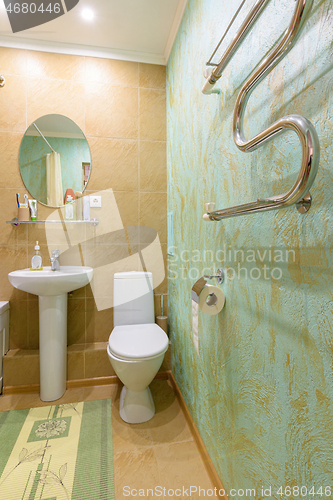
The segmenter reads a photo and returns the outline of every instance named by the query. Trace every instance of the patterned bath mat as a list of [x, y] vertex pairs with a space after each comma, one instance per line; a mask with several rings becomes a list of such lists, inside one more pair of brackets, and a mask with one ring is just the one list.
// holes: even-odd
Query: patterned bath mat
[[114, 483], [111, 412], [111, 400], [108, 399], [22, 410], [9, 411], [0, 413], [0, 500], [114, 500]]

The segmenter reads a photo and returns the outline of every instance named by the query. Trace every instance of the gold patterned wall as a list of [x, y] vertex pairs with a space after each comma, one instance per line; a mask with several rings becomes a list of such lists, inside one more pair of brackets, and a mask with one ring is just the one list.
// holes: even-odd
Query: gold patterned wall
[[[0, 246], [1, 269], [0, 300], [10, 300], [11, 313], [10, 336], [10, 352], [5, 361], [4, 382], [7, 386], [38, 383], [38, 297], [13, 288], [7, 279], [8, 272], [29, 267], [36, 239], [40, 243], [44, 266], [49, 265], [50, 249], [43, 224], [13, 226], [5, 223], [17, 216], [16, 193], [23, 195], [26, 191], [20, 176], [18, 160], [20, 143], [27, 127], [36, 119], [46, 114], [62, 114], [75, 121], [86, 135], [92, 154], [92, 171], [86, 194], [112, 189], [123, 228], [149, 227], [157, 231], [163, 254], [166, 255], [166, 160], [165, 67], [140, 63], [0, 48], [0, 71], [6, 79], [5, 87], [0, 90], [0, 155], [1, 161], [0, 196], [2, 208]], [[78, 379], [106, 376], [113, 373], [105, 349], [113, 324], [112, 308], [98, 310], [91, 286], [73, 292], [68, 301], [68, 338], [69, 350], [68, 379]], [[89, 227], [81, 251], [86, 257], [85, 263], [93, 266], [103, 255], [116, 262], [130, 255], [126, 240], [94, 239], [94, 231]], [[160, 313], [160, 296], [167, 293], [167, 283], [164, 279], [155, 290], [156, 314]], [[54, 210], [38, 203], [38, 218], [45, 220]], [[143, 230], [136, 251], [145, 247]]]

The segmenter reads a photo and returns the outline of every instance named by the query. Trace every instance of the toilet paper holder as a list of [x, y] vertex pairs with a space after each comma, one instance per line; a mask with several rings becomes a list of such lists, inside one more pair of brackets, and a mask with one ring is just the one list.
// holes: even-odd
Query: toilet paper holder
[[210, 279], [217, 278], [218, 283], [221, 284], [224, 282], [224, 273], [223, 269], [218, 269], [215, 275], [204, 275], [203, 278]]

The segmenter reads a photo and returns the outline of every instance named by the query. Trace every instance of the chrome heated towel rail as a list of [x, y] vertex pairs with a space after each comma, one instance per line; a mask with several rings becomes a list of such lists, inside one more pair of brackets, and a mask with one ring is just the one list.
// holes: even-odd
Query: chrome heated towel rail
[[[311, 122], [302, 116], [294, 114], [286, 116], [276, 121], [269, 127], [251, 139], [246, 141], [243, 130], [243, 122], [246, 106], [251, 93], [256, 87], [272, 70], [293, 47], [300, 34], [313, 5], [313, 0], [297, 0], [296, 7], [290, 24], [284, 35], [252, 73], [242, 87], [236, 101], [233, 118], [233, 134], [236, 145], [242, 152], [251, 152], [255, 150], [287, 130], [292, 130], [298, 135], [302, 148], [302, 158], [300, 171], [294, 184], [287, 193], [224, 209], [216, 210], [214, 202], [205, 204], [204, 220], [220, 220], [225, 218], [286, 207], [295, 204], [299, 212], [304, 213], [308, 211], [311, 205], [311, 196], [309, 192], [317, 173], [320, 154], [320, 147], [318, 137], [315, 129]], [[219, 62], [214, 68], [205, 83], [202, 90], [205, 95], [215, 93], [214, 86], [221, 76], [223, 71], [270, 0], [258, 0], [247, 16], [245, 20]]]

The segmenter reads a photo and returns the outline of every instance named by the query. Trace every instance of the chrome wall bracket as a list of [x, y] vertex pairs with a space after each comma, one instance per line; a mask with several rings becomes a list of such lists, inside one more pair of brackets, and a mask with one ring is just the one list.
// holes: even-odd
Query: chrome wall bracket
[[204, 275], [203, 278], [210, 279], [216, 278], [219, 284], [222, 284], [224, 281], [224, 273], [223, 269], [218, 269], [215, 275]]
[[4, 87], [5, 83], [5, 79], [2, 74], [1, 76], [0, 74], [0, 87]]
[[312, 197], [310, 193], [308, 192], [306, 196], [296, 204], [296, 207], [299, 213], [303, 214], [309, 211], [312, 201]]

